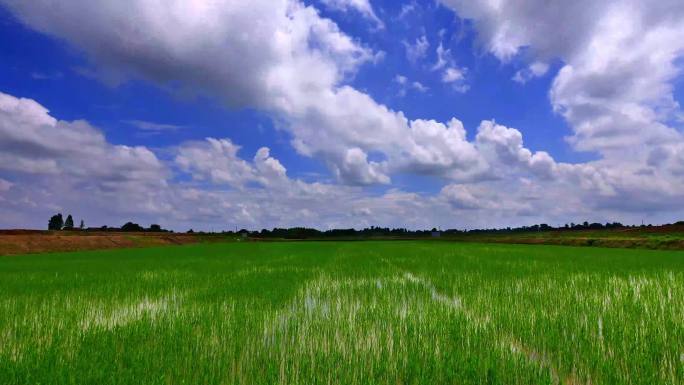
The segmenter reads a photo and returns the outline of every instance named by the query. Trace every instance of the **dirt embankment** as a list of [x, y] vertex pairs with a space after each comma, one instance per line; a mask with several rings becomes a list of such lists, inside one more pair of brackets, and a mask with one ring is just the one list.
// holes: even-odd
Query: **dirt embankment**
[[547, 245], [574, 246], [581, 246], [615, 248], [630, 248], [643, 249], [666, 250], [684, 250], [684, 239], [655, 239], [641, 238], [587, 237], [541, 238], [509, 237], [489, 238], [481, 237], [476, 241], [486, 243], [490, 242], [495, 243], [522, 244]]
[[6, 255], [53, 252], [123, 248], [158, 246], [184, 244], [200, 242], [200, 238], [191, 234], [159, 233], [138, 233], [61, 231], [57, 232], [24, 230], [2, 230], [0, 234], [0, 255]]

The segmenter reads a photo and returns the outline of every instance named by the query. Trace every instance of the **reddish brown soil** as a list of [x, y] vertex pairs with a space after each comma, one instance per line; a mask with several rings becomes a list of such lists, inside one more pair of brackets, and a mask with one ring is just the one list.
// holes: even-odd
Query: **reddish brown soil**
[[198, 237], [188, 234], [156, 233], [132, 233], [63, 231], [57, 232], [25, 230], [0, 230], [0, 255], [5, 255], [68, 251], [91, 250], [120, 248], [143, 247], [171, 245], [194, 243], [200, 241]]

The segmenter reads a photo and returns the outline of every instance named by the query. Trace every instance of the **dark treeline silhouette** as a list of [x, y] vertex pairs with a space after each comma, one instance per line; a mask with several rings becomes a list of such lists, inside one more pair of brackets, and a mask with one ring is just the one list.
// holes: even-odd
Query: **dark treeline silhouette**
[[127, 222], [123, 226], [119, 227], [121, 228], [104, 226], [97, 228], [88, 228], [87, 231], [100, 231], [119, 232], [117, 231], [126, 232], [174, 232], [169, 230], [163, 229], [160, 225], [156, 224], [152, 224], [149, 228], [145, 228], [139, 224], [131, 222]]
[[[145, 228], [137, 223], [129, 222], [120, 227], [112, 227], [106, 226], [85, 228], [85, 224], [82, 219], [77, 230], [94, 232], [95, 231], [122, 232], [173, 232], [162, 228], [159, 224], [152, 224], [149, 228]], [[48, 223], [48, 230], [58, 231], [59, 230], [76, 230], [73, 218], [70, 213], [64, 221], [62, 214], [59, 213], [52, 216]]]
[[574, 230], [590, 230], [613, 229], [627, 228], [630, 227], [617, 222], [603, 224], [599, 223], [590, 223], [585, 221], [581, 224], [570, 223], [563, 226], [557, 227], [550, 226], [547, 224], [537, 224], [530, 226], [525, 226], [513, 228], [507, 227], [508, 228], [480, 229], [469, 230], [468, 233], [507, 233], [526, 232], [549, 231]]
[[[252, 232], [248, 234], [253, 237], [267, 238], [303, 239], [307, 238], [340, 237], [414, 237], [429, 236], [437, 229], [429, 230], [408, 230], [404, 228], [384, 228], [372, 226], [371, 227], [358, 230], [352, 228], [348, 229], [334, 229], [323, 231], [317, 229], [300, 227], [292, 228], [275, 228], [271, 230], [264, 229], [259, 232]], [[238, 233], [243, 233], [247, 230], [242, 230]]]
[[[494, 234], [567, 231], [598, 230], [607, 230], [637, 228], [650, 228], [654, 225], [624, 225], [618, 222], [598, 223], [590, 223], [586, 221], [578, 224], [571, 223], [556, 227], [545, 224], [537, 224], [529, 226], [498, 228], [461, 230], [457, 229], [440, 230], [436, 228], [421, 230], [411, 230], [404, 228], [393, 228], [372, 226], [358, 230], [354, 228], [322, 230], [303, 227], [263, 229], [259, 231], [253, 231], [242, 229], [238, 231], [205, 232], [190, 230], [186, 233], [203, 235], [210, 234], [217, 235], [247, 237], [261, 239], [314, 239], [337, 238], [418, 238], [437, 237], [460, 234]], [[82, 219], [79, 228], [83, 231], [128, 232], [174, 232], [164, 229], [159, 224], [152, 224], [148, 229], [136, 223], [128, 222], [120, 227], [108, 227], [108, 226], [85, 228]], [[75, 230], [74, 223], [72, 216], [68, 214], [66, 221], [60, 212], [49, 219], [48, 230]], [[684, 220], [671, 224], [677, 226], [684, 226]]]
[[[537, 224], [529, 226], [483, 229], [462, 230], [458, 229], [438, 230], [434, 228], [430, 230], [410, 230], [403, 228], [370, 227], [359, 230], [355, 229], [334, 229], [322, 231], [317, 229], [304, 227], [264, 229], [260, 231], [250, 231], [243, 229], [238, 231], [238, 235], [248, 236], [252, 238], [275, 239], [313, 239], [336, 238], [370, 238], [374, 237], [399, 238], [418, 238], [437, 237], [460, 234], [495, 234], [541, 232], [579, 231], [588, 230], [608, 230], [638, 228], [650, 228], [654, 225], [624, 225], [618, 222], [600, 223], [585, 222], [578, 224], [572, 223], [557, 227], [546, 224]], [[679, 226], [684, 226], [684, 220], [673, 224]], [[235, 234], [231, 232], [222, 232], [226, 234]]]

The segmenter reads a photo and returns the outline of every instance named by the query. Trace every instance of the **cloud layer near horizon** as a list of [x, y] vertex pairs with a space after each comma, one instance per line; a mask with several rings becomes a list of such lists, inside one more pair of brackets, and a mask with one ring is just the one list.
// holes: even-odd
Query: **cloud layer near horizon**
[[[458, 116], [446, 122], [427, 119], [410, 119], [348, 83], [365, 66], [376, 65], [383, 56], [347, 34], [313, 7], [294, 0], [175, 2], [159, 8], [154, 1], [86, 2], [67, 0], [62, 2], [1, 0], [25, 25], [64, 40], [86, 53], [100, 80], [112, 84], [138, 78], [171, 90], [197, 93], [218, 99], [232, 108], [254, 108], [270, 114], [291, 137], [291, 144], [298, 153], [325, 163], [336, 182], [309, 182], [288, 178], [285, 166], [264, 147], [253, 156], [239, 153], [239, 145], [220, 137], [184, 143], [162, 150], [174, 156], [163, 160], [158, 149], [110, 144], [100, 130], [84, 121], [67, 122], [56, 119], [37, 101], [0, 93], [0, 146], [3, 154], [0, 205], [11, 222], [29, 224], [34, 213], [77, 207], [102, 218], [134, 216], [185, 226], [208, 227], [232, 222], [252, 227], [302, 225], [325, 227], [366, 225], [467, 227], [542, 222], [556, 223], [577, 218], [634, 220], [640, 215], [683, 210], [678, 204], [684, 196], [684, 137], [671, 122], [682, 113], [673, 95], [673, 81], [681, 74], [676, 62], [684, 50], [684, 6], [672, 0], [648, 7], [636, 1], [577, 2], [551, 6], [542, 1], [479, 2], [443, 0], [459, 17], [472, 19], [482, 47], [505, 64], [525, 50], [531, 59], [528, 67], [513, 79], [522, 83], [547, 73], [551, 60], [563, 61], [549, 91], [550, 105], [574, 130], [569, 142], [578, 150], [591, 150], [600, 155], [597, 161], [575, 164], [556, 162], [548, 152], [526, 149], [521, 131], [486, 119], [473, 132], [472, 141]], [[419, 194], [391, 188], [395, 175], [413, 175], [439, 179], [444, 186], [437, 194]], [[379, 28], [382, 22], [368, 1], [328, 1], [323, 3], [336, 10], [360, 12]], [[444, 71], [445, 83], [464, 79], [442, 44], [434, 70]], [[419, 40], [408, 49], [416, 62], [429, 46]], [[390, 186], [385, 193], [373, 192], [369, 185]]]

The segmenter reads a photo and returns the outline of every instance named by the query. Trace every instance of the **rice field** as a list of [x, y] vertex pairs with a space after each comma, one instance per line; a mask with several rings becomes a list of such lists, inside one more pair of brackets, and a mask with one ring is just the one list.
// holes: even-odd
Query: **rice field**
[[159, 248], [0, 257], [0, 384], [571, 384], [684, 384], [684, 253], [678, 252], [544, 246], [399, 241], [395, 242], [287, 242], [206, 244]]

